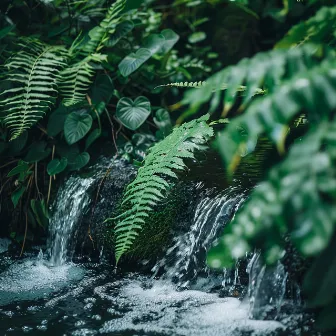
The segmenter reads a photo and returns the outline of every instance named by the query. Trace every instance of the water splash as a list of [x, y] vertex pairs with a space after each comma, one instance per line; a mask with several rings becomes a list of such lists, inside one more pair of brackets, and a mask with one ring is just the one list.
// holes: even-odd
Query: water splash
[[[153, 269], [154, 274], [157, 275], [160, 269], [165, 269], [165, 273], [163, 277], [177, 283], [181, 287], [185, 287], [189, 286], [191, 280], [195, 279], [200, 272], [207, 272], [208, 270], [205, 264], [206, 254], [208, 250], [223, 229], [225, 225], [232, 217], [243, 198], [239, 188], [237, 187], [231, 187], [222, 192], [212, 195], [207, 191], [201, 195], [201, 198], [196, 207], [191, 226], [187, 232], [176, 237], [173, 241], [173, 245], [168, 249], [164, 258], [157, 263]], [[199, 192], [203, 186], [200, 182], [197, 187]]]

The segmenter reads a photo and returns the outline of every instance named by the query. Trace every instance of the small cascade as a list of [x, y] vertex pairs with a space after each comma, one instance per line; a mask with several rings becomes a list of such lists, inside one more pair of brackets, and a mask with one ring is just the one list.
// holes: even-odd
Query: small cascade
[[57, 196], [57, 200], [55, 206], [56, 210], [50, 222], [50, 261], [52, 265], [57, 266], [64, 264], [67, 259], [72, 256], [74, 244], [72, 243], [75, 237], [75, 231], [77, 226], [84, 214], [90, 201], [90, 197], [88, 190], [95, 180], [94, 178], [81, 178], [77, 176], [71, 176], [65, 183], [59, 191]]
[[[201, 194], [200, 201], [197, 203], [192, 222], [190, 227], [186, 233], [179, 235], [173, 239], [173, 245], [168, 249], [164, 258], [157, 263], [153, 269], [155, 276], [163, 268], [165, 271], [163, 278], [168, 279], [176, 283], [181, 287], [185, 287], [189, 286], [190, 281], [196, 278], [198, 274], [207, 272], [207, 268], [205, 264], [206, 253], [225, 226], [232, 217], [241, 202], [244, 198], [239, 187], [231, 187], [222, 192], [213, 194], [207, 190]], [[197, 187], [199, 193], [203, 186], [200, 182]]]
[[257, 319], [264, 319], [275, 318], [278, 314], [284, 299], [286, 287], [287, 273], [286, 273], [283, 265], [279, 262], [274, 266], [265, 266], [260, 259], [260, 254], [256, 252], [251, 259], [246, 270], [249, 275], [248, 297], [250, 306], [250, 317]]
[[[91, 176], [87, 177], [83, 177], [75, 174], [69, 177], [59, 189], [54, 206], [55, 211], [50, 221], [49, 244], [50, 264], [54, 266], [64, 265], [66, 261], [71, 260], [78, 240], [83, 244], [88, 237], [88, 229], [92, 234], [91, 220], [94, 209], [97, 221], [101, 226], [105, 219], [112, 211], [122, 195], [123, 190], [125, 186], [133, 178], [136, 171], [133, 167], [120, 160], [113, 160], [106, 158], [101, 158], [98, 163], [91, 168]], [[92, 194], [94, 189], [102, 192], [104, 195], [97, 204], [97, 195]], [[102, 246], [95, 245], [95, 248], [101, 249], [100, 261], [103, 257], [103, 250]], [[106, 185], [108, 190], [104, 189], [103, 180]]]

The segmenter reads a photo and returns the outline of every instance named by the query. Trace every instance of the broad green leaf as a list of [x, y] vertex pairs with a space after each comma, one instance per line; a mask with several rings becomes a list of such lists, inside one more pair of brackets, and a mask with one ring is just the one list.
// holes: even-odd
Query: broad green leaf
[[39, 141], [41, 142], [36, 142], [31, 145], [27, 154], [23, 160], [29, 163], [31, 163], [38, 162], [44, 159], [50, 155], [51, 151], [51, 149], [47, 147], [47, 143], [43, 141]]
[[94, 129], [88, 136], [85, 143], [85, 150], [91, 146], [91, 144], [101, 136], [101, 130], [99, 129]]
[[110, 48], [111, 47], [118, 43], [120, 39], [128, 34], [134, 28], [134, 24], [132, 21], [128, 20], [126, 20], [117, 25], [117, 26], [114, 33], [111, 36], [107, 44]]
[[151, 54], [152, 55], [156, 54], [164, 45], [165, 41], [165, 37], [161, 34], [150, 34], [143, 42], [143, 48], [150, 50]]
[[65, 138], [68, 144], [71, 145], [77, 142], [81, 139], [88, 133], [91, 128], [92, 124], [92, 117], [84, 111], [79, 111], [77, 112], [73, 112], [69, 115], [67, 117], [64, 124], [64, 132]]
[[27, 175], [31, 173], [29, 170], [29, 166], [27, 162], [20, 160], [15, 168], [12, 169], [7, 175], [7, 177], [15, 176], [16, 175], [20, 175], [19, 179], [22, 181]]
[[47, 207], [45, 202], [43, 199], [41, 200], [32, 199], [30, 203], [32, 209], [36, 219], [39, 225], [44, 228], [48, 226], [49, 219], [49, 215]]
[[11, 199], [15, 209], [19, 201], [26, 189], [25, 186], [21, 186], [20, 188], [13, 192], [12, 196], [11, 194]]
[[176, 44], [179, 39], [179, 35], [176, 34], [173, 30], [169, 29], [164, 29], [166, 30], [162, 30], [161, 34], [164, 36], [165, 40], [165, 41], [160, 50], [160, 52], [164, 54], [171, 50], [175, 44]]
[[120, 99], [117, 105], [116, 114], [117, 117], [124, 126], [132, 130], [135, 130], [141, 126], [146, 120], [150, 114], [151, 108], [149, 100], [146, 97], [140, 96], [133, 101], [132, 99], [124, 97], [125, 98]]
[[64, 127], [64, 123], [67, 116], [68, 116], [69, 112], [68, 108], [61, 104], [49, 117], [47, 127], [47, 132], [49, 136], [54, 137], [62, 131], [63, 131]]
[[92, 103], [97, 106], [99, 104], [103, 103], [108, 104], [113, 95], [114, 86], [111, 77], [106, 74], [101, 74], [96, 77], [96, 78], [92, 88], [92, 93], [91, 95]]
[[66, 158], [64, 156], [61, 160], [57, 159], [54, 159], [48, 163], [47, 170], [48, 174], [52, 176], [55, 175], [56, 175], [64, 171], [67, 166], [68, 162]]
[[118, 66], [121, 73], [124, 77], [126, 77], [133, 73], [135, 71], [152, 56], [152, 54], [150, 50], [143, 48], [141, 48], [135, 52], [130, 54], [124, 58]]
[[90, 159], [90, 155], [86, 152], [84, 152], [76, 156], [73, 162], [69, 163], [68, 164], [69, 169], [73, 171], [74, 170], [78, 170], [82, 168], [87, 165]]

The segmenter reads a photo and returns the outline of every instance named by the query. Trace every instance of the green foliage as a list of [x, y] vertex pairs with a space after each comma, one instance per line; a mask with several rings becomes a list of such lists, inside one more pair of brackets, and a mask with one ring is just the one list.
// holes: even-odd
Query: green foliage
[[289, 48], [301, 45], [307, 43], [318, 43], [335, 44], [336, 36], [336, 6], [332, 7], [324, 7], [319, 10], [313, 17], [306, 21], [303, 21], [296, 25], [292, 27], [283, 39], [276, 44], [276, 48]]
[[0, 94], [4, 96], [0, 102], [0, 106], [5, 110], [3, 120], [4, 124], [11, 130], [11, 140], [15, 139], [41, 119], [46, 112], [53, 106], [57, 92], [57, 87], [56, 82], [60, 71], [65, 65], [65, 48], [50, 46], [35, 40], [27, 39], [24, 44], [20, 43], [22, 49], [12, 57], [8, 61], [5, 65], [7, 70], [6, 79], [13, 86]]
[[225, 115], [238, 100], [238, 92], [245, 90], [245, 95], [242, 101], [242, 108], [247, 105], [250, 100], [257, 93], [271, 93], [277, 89], [280, 82], [291, 77], [301, 70], [309, 69], [314, 65], [318, 64], [328, 51], [323, 48], [316, 45], [305, 45], [291, 50], [273, 50], [268, 52], [260, 53], [250, 59], [244, 59], [234, 66], [231, 66], [217, 73], [208, 79], [205, 85], [200, 86], [199, 90], [193, 90], [186, 92], [183, 103], [190, 105], [193, 111], [198, 110], [202, 105], [210, 100], [210, 112], [216, 111], [222, 101]]
[[172, 133], [163, 140], [150, 149], [144, 164], [139, 170], [136, 179], [128, 185], [123, 198], [123, 205], [131, 207], [116, 218], [118, 221], [115, 228], [116, 240], [115, 250], [117, 263], [122, 255], [128, 251], [145, 223], [145, 219], [149, 216], [149, 212], [153, 211], [153, 207], [164, 198], [166, 193], [170, 187], [165, 178], [176, 179], [177, 175], [174, 171], [183, 171], [186, 167], [184, 160], [194, 158], [194, 151], [203, 149], [202, 145], [208, 141], [213, 135], [213, 129], [207, 125], [208, 115], [184, 124], [179, 127], [174, 129]]
[[79, 61], [64, 69], [60, 74], [60, 78], [58, 82], [60, 92], [64, 99], [63, 104], [67, 106], [75, 105], [84, 101], [89, 88], [92, 83], [92, 79], [95, 73], [95, 71], [91, 63], [95, 62], [99, 63], [106, 59], [106, 56], [99, 54], [93, 54], [80, 61]]

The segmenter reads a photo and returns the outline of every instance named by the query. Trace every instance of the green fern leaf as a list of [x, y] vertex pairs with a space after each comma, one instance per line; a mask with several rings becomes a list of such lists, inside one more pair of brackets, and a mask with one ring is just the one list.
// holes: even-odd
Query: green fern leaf
[[8, 70], [6, 78], [12, 85], [12, 88], [6, 90], [0, 94], [3, 98], [0, 101], [0, 105], [5, 111], [3, 121], [6, 126], [11, 132], [11, 140], [15, 139], [41, 119], [44, 115], [53, 105], [57, 96], [57, 79], [60, 72], [66, 64], [66, 50], [61, 47], [56, 47], [47, 45], [35, 40], [27, 39], [23, 43], [18, 43], [24, 48], [9, 59], [5, 65]]
[[[262, 249], [268, 263], [273, 263], [283, 256], [284, 246], [283, 235], [288, 234], [298, 250], [305, 256], [314, 256], [320, 253], [329, 243], [336, 229], [336, 210], [334, 205], [336, 188], [335, 164], [336, 160], [335, 143], [336, 121], [329, 122], [327, 118], [316, 125], [299, 141], [293, 144], [286, 159], [271, 170], [267, 180], [259, 185], [252, 193], [244, 206], [235, 216], [233, 221], [219, 241], [219, 245], [213, 249], [208, 257], [209, 264], [218, 267], [226, 267], [231, 261], [231, 255], [235, 258], [243, 257], [246, 252], [257, 247]], [[229, 261], [226, 256], [230, 256]]]
[[310, 43], [324, 43], [328, 44], [336, 42], [336, 6], [332, 7], [322, 7], [313, 17], [308, 20], [301, 22], [290, 29], [286, 36], [276, 44], [275, 48], [289, 48], [299, 46], [303, 44]]
[[[325, 116], [331, 111], [336, 108], [336, 61], [333, 57], [331, 60], [326, 59], [322, 64], [294, 77], [280, 86], [277, 91], [272, 94], [256, 100], [248, 107], [244, 114], [232, 120], [223, 133], [220, 141], [226, 144], [222, 152], [230, 171], [234, 170], [239, 162], [242, 152], [246, 147], [250, 141], [255, 141], [261, 134], [266, 133], [275, 143], [283, 140], [275, 136], [273, 131], [280, 125], [286, 125], [296, 116], [304, 110], [311, 118], [317, 120]], [[244, 129], [244, 134], [239, 130]]]
[[58, 83], [61, 95], [64, 97], [64, 105], [68, 106], [76, 104], [84, 100], [91, 84], [95, 71], [91, 63], [93, 62], [98, 63], [106, 60], [106, 55], [94, 54], [87, 57], [83, 60], [73, 64], [62, 71], [59, 77]]
[[[245, 95], [242, 103], [244, 108], [250, 100], [255, 94], [264, 92], [271, 93], [275, 90], [283, 80], [288, 79], [292, 77], [299, 72], [307, 70], [320, 63], [321, 61], [330, 51], [320, 46], [307, 44], [300, 47], [289, 50], [273, 50], [268, 52], [260, 53], [250, 59], [244, 59], [234, 66], [231, 66], [217, 73], [208, 79], [205, 85], [196, 90], [190, 90], [186, 92], [182, 103], [186, 105], [190, 105], [193, 112], [196, 112], [202, 104], [207, 103], [210, 99], [210, 113], [217, 109], [222, 101], [224, 104], [224, 112], [229, 111], [232, 106], [237, 100], [237, 93], [243, 89], [245, 90]], [[224, 92], [219, 89], [226, 88]]]
[[145, 223], [145, 218], [149, 216], [149, 213], [158, 202], [164, 198], [164, 192], [166, 193], [170, 185], [163, 177], [164, 175], [170, 179], [178, 179], [177, 173], [172, 170], [179, 171], [184, 170], [186, 166], [183, 160], [185, 158], [194, 158], [194, 152], [203, 148], [202, 145], [206, 143], [213, 135], [213, 131], [211, 127], [206, 124], [209, 114], [200, 118], [184, 124], [174, 129], [172, 133], [163, 140], [150, 149], [144, 164], [139, 170], [136, 179], [127, 186], [123, 201], [123, 205], [129, 205], [130, 209], [125, 211], [116, 218], [118, 221], [115, 228], [116, 240], [115, 250], [117, 264], [123, 254], [129, 251], [139, 231]]
[[118, 0], [111, 5], [103, 21], [97, 26], [90, 31], [89, 34], [90, 39], [85, 45], [82, 50], [86, 56], [96, 53], [99, 53], [100, 51], [105, 45], [108, 41], [110, 35], [114, 33], [117, 25], [121, 19], [121, 13], [126, 5], [126, 0]]

